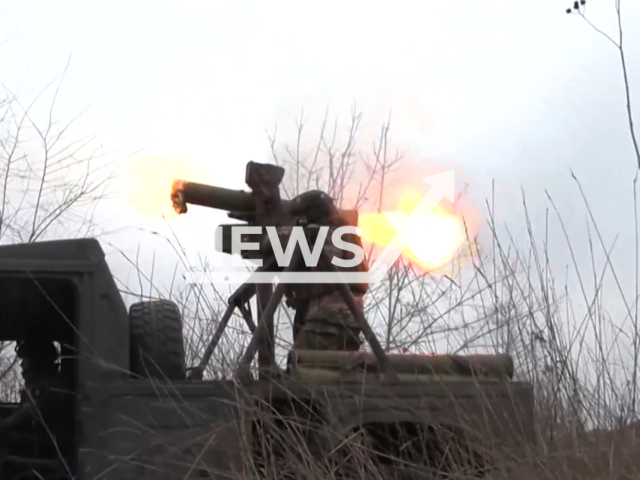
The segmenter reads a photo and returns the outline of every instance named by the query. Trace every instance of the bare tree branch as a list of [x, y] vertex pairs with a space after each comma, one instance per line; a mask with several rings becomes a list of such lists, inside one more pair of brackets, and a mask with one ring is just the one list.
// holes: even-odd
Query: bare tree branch
[[581, 8], [576, 1], [573, 8], [567, 9], [567, 13], [576, 13], [595, 31], [602, 36], [617, 49], [619, 55], [622, 71], [626, 103], [626, 112], [629, 131], [631, 138], [638, 167], [640, 170], [640, 148], [636, 134], [633, 115], [627, 63], [623, 40], [623, 31], [621, 7], [621, 0], [615, 0], [615, 6], [617, 21], [617, 41], [610, 35], [599, 28], [591, 21], [586, 17], [586, 6], [583, 1]]

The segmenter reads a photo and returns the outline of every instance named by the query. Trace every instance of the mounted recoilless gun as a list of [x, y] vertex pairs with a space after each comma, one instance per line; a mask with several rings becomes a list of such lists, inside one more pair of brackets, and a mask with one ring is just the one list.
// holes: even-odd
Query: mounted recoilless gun
[[[302, 227], [308, 240], [316, 240], [320, 226], [328, 223], [357, 226], [358, 214], [356, 210], [340, 210], [335, 207], [332, 200], [326, 193], [319, 191], [306, 192], [290, 200], [282, 199], [279, 188], [285, 173], [284, 168], [271, 164], [248, 162], [245, 180], [250, 192], [229, 189], [181, 180], [174, 181], [171, 196], [174, 209], [181, 214], [187, 213], [187, 204], [203, 206], [227, 211], [230, 218], [243, 221], [252, 226], [275, 227], [281, 232], [291, 227]], [[249, 344], [242, 357], [237, 373], [240, 378], [250, 378], [249, 367], [257, 352], [260, 376], [276, 371], [274, 342], [274, 314], [281, 300], [290, 287], [280, 281], [274, 290], [271, 284], [257, 284], [245, 283], [229, 297], [228, 305], [200, 362], [191, 372], [190, 379], [200, 379], [236, 308], [240, 311], [253, 335]], [[393, 382], [397, 380], [396, 372], [363, 314], [356, 306], [353, 294], [346, 283], [337, 283], [335, 286], [358, 325], [371, 349], [387, 381]], [[306, 270], [299, 246], [296, 245], [290, 263], [285, 267], [278, 266], [264, 233], [243, 235], [242, 242], [258, 242], [262, 248], [256, 251], [243, 251], [243, 258], [260, 258], [264, 261], [257, 271], [278, 272], [301, 272]], [[231, 255], [232, 225], [221, 225], [216, 249]], [[323, 246], [318, 267], [326, 271], [338, 272], [332, 263], [327, 247]], [[297, 305], [294, 324], [301, 325], [305, 320], [307, 305], [304, 301]], [[253, 295], [257, 295], [259, 321], [254, 323], [250, 303]]]

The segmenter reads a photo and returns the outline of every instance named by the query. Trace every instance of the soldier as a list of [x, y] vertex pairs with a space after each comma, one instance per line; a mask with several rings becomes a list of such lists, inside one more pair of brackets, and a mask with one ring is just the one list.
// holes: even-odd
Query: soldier
[[[358, 351], [362, 345], [361, 330], [342, 297], [336, 285], [330, 284], [293, 285], [287, 292], [287, 305], [297, 309], [307, 309], [306, 317], [302, 324], [294, 325], [294, 349]], [[350, 260], [353, 254], [337, 248], [330, 243], [332, 232], [339, 227], [348, 225], [346, 219], [341, 216], [331, 197], [320, 191], [310, 191], [302, 194], [294, 199], [292, 210], [293, 217], [303, 217], [311, 224], [330, 227], [326, 239], [329, 240], [326, 249], [330, 255]], [[367, 290], [367, 284], [349, 284], [357, 308], [363, 311], [363, 297]], [[367, 271], [368, 267], [365, 260], [359, 266], [349, 268], [337, 267], [340, 271]], [[342, 236], [345, 241], [362, 246], [359, 236], [350, 234]], [[319, 268], [309, 268], [313, 271]], [[286, 228], [283, 233], [287, 233]]]
[[21, 366], [24, 383], [24, 388], [21, 393], [21, 400], [19, 408], [10, 416], [0, 423], [0, 437], [11, 446], [30, 443], [35, 430], [43, 421], [48, 424], [48, 420], [62, 413], [55, 390], [59, 382], [58, 352], [53, 342], [41, 337], [33, 337], [18, 343], [16, 353], [21, 362]]

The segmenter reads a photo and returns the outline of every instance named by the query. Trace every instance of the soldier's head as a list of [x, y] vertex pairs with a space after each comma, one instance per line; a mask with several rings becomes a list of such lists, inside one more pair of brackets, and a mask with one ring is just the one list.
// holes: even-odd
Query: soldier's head
[[22, 373], [25, 384], [29, 385], [34, 380], [53, 375], [57, 372], [59, 355], [54, 343], [45, 337], [39, 336], [32, 336], [19, 342], [16, 349], [16, 353], [21, 362]]
[[295, 215], [304, 215], [310, 223], [318, 223], [329, 219], [336, 214], [337, 210], [333, 200], [327, 193], [317, 190], [311, 190], [303, 193], [294, 198], [292, 204], [292, 213]]

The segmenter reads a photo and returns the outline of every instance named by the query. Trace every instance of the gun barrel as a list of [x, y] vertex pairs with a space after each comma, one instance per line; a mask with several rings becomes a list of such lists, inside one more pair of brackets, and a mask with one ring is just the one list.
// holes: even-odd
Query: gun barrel
[[173, 206], [177, 213], [182, 214], [187, 212], [187, 204], [198, 205], [223, 210], [237, 212], [252, 212], [255, 208], [255, 201], [253, 195], [248, 192], [240, 190], [235, 190], [214, 186], [180, 180], [176, 180], [173, 184], [172, 189], [171, 198]]
[[[171, 200], [175, 211], [180, 214], [186, 213], [188, 204], [201, 206], [242, 214], [254, 214], [256, 207], [256, 201], [252, 193], [246, 191], [229, 189], [215, 186], [181, 180], [175, 180], [172, 185]], [[348, 225], [358, 227], [358, 209], [341, 209], [340, 213]], [[282, 204], [286, 211], [290, 204], [290, 200], [282, 200]], [[232, 218], [242, 218], [242, 216], [233, 216]]]

